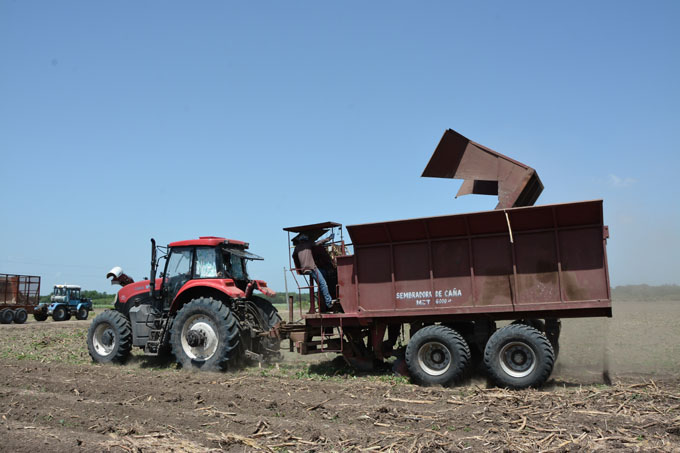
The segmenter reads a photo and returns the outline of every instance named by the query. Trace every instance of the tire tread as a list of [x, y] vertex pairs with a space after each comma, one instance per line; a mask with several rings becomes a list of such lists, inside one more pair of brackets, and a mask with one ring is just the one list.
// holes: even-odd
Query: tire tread
[[[546, 382], [553, 370], [555, 359], [553, 347], [543, 333], [528, 325], [519, 323], [508, 325], [496, 331], [489, 340], [486, 346], [484, 354], [484, 362], [489, 376], [494, 383], [502, 387], [513, 389], [522, 389], [530, 387], [539, 387]], [[536, 355], [537, 367], [530, 375], [520, 378], [509, 376], [500, 369], [498, 354], [504, 345], [512, 340], [530, 342], [529, 346], [534, 346], [537, 350], [533, 351]]]
[[[460, 380], [464, 375], [470, 364], [471, 358], [471, 354], [469, 346], [463, 337], [456, 331], [448, 327], [441, 325], [431, 325], [422, 328], [415, 333], [410, 339], [406, 349], [405, 360], [411, 376], [415, 382], [421, 385], [442, 385], [446, 386], [454, 384]], [[431, 376], [420, 369], [417, 357], [421, 344], [429, 339], [438, 339], [449, 344], [454, 346], [451, 359], [455, 361], [451, 364], [452, 369], [440, 376]]]

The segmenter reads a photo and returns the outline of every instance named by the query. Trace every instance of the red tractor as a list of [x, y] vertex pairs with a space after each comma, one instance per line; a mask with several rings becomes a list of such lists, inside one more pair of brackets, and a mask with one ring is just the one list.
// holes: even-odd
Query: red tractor
[[[267, 299], [253, 295], [255, 290], [270, 296], [275, 294], [264, 281], [249, 279], [246, 265], [248, 261], [263, 259], [247, 251], [248, 243], [213, 236], [171, 243], [166, 247], [158, 247], [152, 238], [151, 279], [135, 282], [117, 266], [106, 276], [122, 286], [115, 299], [114, 309], [103, 312], [92, 321], [87, 340], [89, 353], [94, 361], [102, 363], [125, 362], [133, 346], [144, 349], [145, 355], [155, 356], [171, 352], [182, 367], [209, 370], [225, 370], [247, 359], [262, 361], [279, 354], [279, 340], [271, 335], [272, 328], [281, 320], [276, 309]], [[156, 278], [157, 269], [163, 259], [164, 265], [160, 278]], [[157, 259], [157, 250], [163, 253]]]

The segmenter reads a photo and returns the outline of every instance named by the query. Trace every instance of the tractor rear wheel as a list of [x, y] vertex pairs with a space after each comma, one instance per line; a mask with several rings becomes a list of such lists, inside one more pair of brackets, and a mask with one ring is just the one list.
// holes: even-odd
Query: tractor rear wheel
[[[260, 315], [266, 326], [265, 325], [267, 331], [271, 330], [278, 323], [282, 320], [276, 308], [268, 300], [253, 295], [250, 300], [255, 304]], [[260, 344], [266, 357], [277, 356], [279, 355], [278, 351], [280, 350], [280, 340], [276, 338], [262, 337]]]
[[123, 363], [128, 358], [132, 345], [132, 334], [129, 320], [120, 312], [113, 310], [106, 310], [96, 317], [89, 326], [87, 339], [88, 351], [94, 362], [102, 363]]
[[413, 380], [417, 383], [423, 385], [441, 385], [445, 386], [452, 385], [462, 377], [470, 362], [470, 350], [468, 345], [461, 335], [451, 328], [441, 325], [431, 325], [420, 329], [413, 335], [407, 345], [405, 356], [406, 364]]
[[521, 389], [540, 386], [545, 383], [552, 371], [555, 359], [553, 348], [547, 338], [535, 328], [522, 324], [511, 324], [500, 329], [491, 336], [485, 348], [484, 361], [490, 378], [499, 386], [514, 389]]
[[76, 316], [76, 318], [79, 320], [85, 320], [88, 318], [89, 312], [86, 308], [81, 308], [77, 311]]
[[6, 308], [0, 311], [0, 323], [3, 324], [11, 324], [14, 319], [14, 311], [8, 308]]
[[228, 306], [216, 299], [203, 297], [194, 299], [182, 307], [175, 319], [172, 326], [171, 335], [172, 351], [177, 361], [182, 367], [213, 371], [222, 371], [236, 363], [240, 355], [240, 331], [238, 321]]
[[54, 321], [63, 321], [67, 319], [67, 313], [65, 307], [61, 306], [58, 306], [53, 310], [52, 317]]
[[281, 322], [281, 318], [279, 314], [277, 309], [267, 300], [263, 298], [255, 296], [252, 296], [250, 300], [256, 305], [263, 319], [267, 325], [269, 329], [273, 328], [278, 322]]
[[42, 310], [36, 310], [33, 315], [35, 320], [39, 322], [45, 321], [46, 320], [48, 316], [46, 312]]
[[28, 314], [26, 310], [22, 308], [15, 310], [14, 318], [14, 322], [17, 324], [21, 324], [25, 323], [28, 317]]

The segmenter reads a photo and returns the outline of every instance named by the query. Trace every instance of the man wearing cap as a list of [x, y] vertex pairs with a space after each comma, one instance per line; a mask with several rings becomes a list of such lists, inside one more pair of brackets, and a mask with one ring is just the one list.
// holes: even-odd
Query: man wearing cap
[[329, 311], [333, 305], [333, 301], [329, 292], [325, 277], [321, 271], [317, 268], [313, 255], [312, 247], [324, 244], [333, 239], [333, 234], [324, 239], [314, 242], [304, 233], [301, 233], [291, 240], [295, 246], [293, 257], [299, 272], [309, 276], [317, 282], [326, 306]]

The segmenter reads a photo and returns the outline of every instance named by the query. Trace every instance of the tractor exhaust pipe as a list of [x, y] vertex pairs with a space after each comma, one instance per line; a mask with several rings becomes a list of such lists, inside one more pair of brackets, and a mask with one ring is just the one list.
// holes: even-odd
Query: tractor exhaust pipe
[[[154, 238], [151, 238], [151, 268], [150, 272], [149, 293], [151, 298], [155, 301], [156, 297], [155, 284], [157, 267], [156, 256], [156, 242]], [[156, 305], [154, 301], [154, 306]]]

